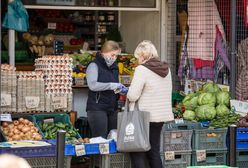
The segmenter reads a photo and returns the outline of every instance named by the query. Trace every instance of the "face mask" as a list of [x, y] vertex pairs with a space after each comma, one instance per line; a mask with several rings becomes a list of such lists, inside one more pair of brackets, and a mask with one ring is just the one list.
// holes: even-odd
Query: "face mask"
[[116, 59], [109, 58], [105, 58], [105, 61], [108, 67], [109, 67], [114, 63]]

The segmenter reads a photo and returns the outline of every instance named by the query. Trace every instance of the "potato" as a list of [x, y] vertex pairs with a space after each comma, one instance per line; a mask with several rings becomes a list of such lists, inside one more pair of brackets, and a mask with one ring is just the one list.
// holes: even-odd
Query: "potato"
[[25, 125], [22, 129], [22, 132], [26, 133], [26, 132], [30, 131], [30, 127], [26, 126]]
[[18, 126], [19, 125], [19, 121], [17, 120], [15, 120], [14, 123], [15, 126]]

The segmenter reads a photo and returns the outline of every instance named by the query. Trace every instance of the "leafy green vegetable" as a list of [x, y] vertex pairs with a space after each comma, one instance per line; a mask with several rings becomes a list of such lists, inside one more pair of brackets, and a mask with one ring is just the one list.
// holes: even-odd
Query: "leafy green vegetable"
[[201, 93], [198, 98], [198, 104], [200, 105], [204, 105], [209, 104], [207, 105], [215, 106], [216, 102], [216, 98], [214, 94], [210, 93]]
[[220, 89], [217, 84], [210, 82], [203, 85], [203, 91], [206, 92], [212, 93], [216, 93], [220, 91]]
[[194, 94], [190, 94], [186, 96], [183, 100], [183, 104], [186, 110], [193, 110], [197, 107], [198, 103], [197, 101], [198, 99], [197, 95], [199, 94], [192, 93]]
[[229, 126], [230, 125], [237, 123], [240, 119], [241, 116], [239, 114], [233, 113], [229, 113], [229, 114], [219, 117], [218, 116], [213, 120], [210, 122], [209, 128], [225, 128]]
[[224, 116], [230, 113], [230, 109], [229, 111], [228, 107], [225, 107], [227, 106], [223, 104], [219, 104], [216, 108], [217, 116]]
[[222, 104], [228, 106], [229, 106], [230, 100], [230, 96], [228, 92], [222, 91], [220, 92], [218, 92], [216, 96], [217, 100], [217, 104]]
[[191, 120], [189, 121], [195, 120], [195, 118], [196, 116], [194, 111], [189, 110], [185, 110], [185, 112], [183, 114], [183, 118], [187, 120]]
[[196, 111], [195, 109], [197, 119], [201, 121], [211, 120], [215, 118], [216, 114], [216, 110], [215, 107], [212, 106], [207, 104], [208, 105], [203, 105], [196, 108]]

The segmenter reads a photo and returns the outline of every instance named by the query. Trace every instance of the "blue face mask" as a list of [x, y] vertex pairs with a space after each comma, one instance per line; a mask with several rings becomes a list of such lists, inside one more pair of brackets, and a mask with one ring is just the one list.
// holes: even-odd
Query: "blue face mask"
[[117, 59], [109, 58], [105, 58], [105, 61], [108, 67], [110, 67], [116, 60]]

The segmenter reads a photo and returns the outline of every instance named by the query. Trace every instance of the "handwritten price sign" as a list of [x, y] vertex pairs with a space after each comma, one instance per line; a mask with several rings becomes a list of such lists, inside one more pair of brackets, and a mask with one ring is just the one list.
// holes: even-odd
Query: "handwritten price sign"
[[197, 162], [207, 161], [206, 160], [206, 150], [197, 150], [196, 153], [197, 158]]
[[26, 107], [30, 109], [37, 108], [39, 105], [40, 101], [40, 97], [31, 96], [27, 96], [26, 98], [25, 96]]
[[109, 154], [109, 144], [99, 144], [100, 154]]
[[169, 151], [165, 152], [165, 160], [169, 161], [174, 160], [175, 160], [175, 152], [173, 151]]
[[67, 100], [66, 96], [55, 96], [57, 97], [53, 96], [52, 99], [52, 104], [55, 110], [56, 109], [60, 109], [67, 108]]
[[83, 144], [81, 145], [77, 145], [75, 146], [76, 156], [82, 156], [86, 154], [85, 150], [85, 146]]
[[11, 94], [1, 94], [1, 106], [10, 106], [11, 104]]

